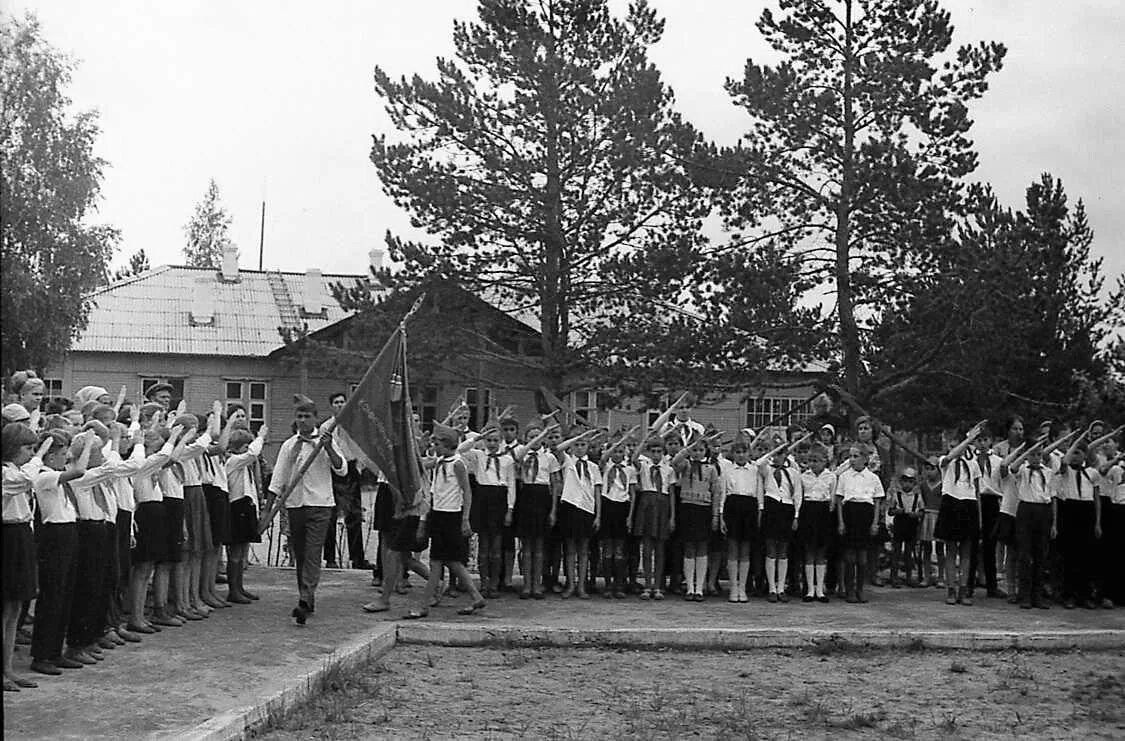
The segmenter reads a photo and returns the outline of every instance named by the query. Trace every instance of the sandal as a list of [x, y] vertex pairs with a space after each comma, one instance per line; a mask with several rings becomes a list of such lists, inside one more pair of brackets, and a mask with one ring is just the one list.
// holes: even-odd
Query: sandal
[[424, 618], [428, 616], [428, 611], [424, 610], [416, 609], [412, 609], [403, 614], [403, 619], [411, 619], [411, 620]]
[[12, 679], [18, 687], [31, 689], [38, 688], [38, 684], [32, 680], [21, 677], [16, 677]]
[[385, 605], [381, 605], [373, 602], [362, 605], [362, 610], [368, 613], [377, 613], [386, 612], [390, 610], [389, 604]]
[[13, 682], [5, 678], [3, 681], [3, 692], [17, 692], [21, 689]]
[[484, 609], [486, 604], [483, 600], [481, 601], [460, 609], [456, 613], [460, 615], [473, 615]]

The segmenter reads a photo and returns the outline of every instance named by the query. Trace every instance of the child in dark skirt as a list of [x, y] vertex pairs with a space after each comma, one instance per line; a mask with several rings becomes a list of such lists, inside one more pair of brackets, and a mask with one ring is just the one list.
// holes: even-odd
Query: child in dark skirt
[[268, 428], [263, 424], [256, 436], [243, 428], [232, 431], [228, 444], [228, 457], [226, 461], [227, 481], [229, 489], [231, 520], [230, 542], [227, 547], [228, 575], [228, 588], [227, 601], [239, 604], [247, 604], [259, 598], [244, 587], [244, 575], [251, 543], [260, 543], [261, 539], [258, 529], [258, 503], [260, 494], [251, 470], [257, 461], [268, 435]]
[[837, 528], [842, 541], [844, 568], [843, 578], [847, 603], [864, 603], [868, 600], [864, 594], [866, 555], [871, 539], [878, 531], [879, 503], [886, 496], [880, 479], [869, 467], [869, 459], [872, 454], [871, 447], [863, 443], [854, 443], [849, 450], [848, 468], [839, 473], [836, 487], [837, 507]]
[[623, 435], [610, 446], [603, 455], [603, 484], [601, 508], [602, 514], [599, 532], [603, 562], [606, 566], [606, 581], [605, 598], [625, 598], [628, 582], [625, 543], [628, 533], [629, 515], [635, 495], [637, 479], [636, 469], [626, 459], [626, 443], [629, 435]]
[[471, 471], [475, 471], [475, 485], [470, 522], [478, 537], [478, 565], [481, 582], [481, 592], [485, 599], [492, 599], [499, 596], [502, 562], [502, 540], [504, 527], [512, 524], [516, 495], [515, 465], [513, 456], [501, 450], [502, 436], [498, 420], [490, 420], [474, 443], [474, 447], [463, 453]]
[[568, 598], [576, 594], [581, 600], [590, 598], [586, 588], [589, 565], [589, 541], [600, 525], [602, 480], [601, 473], [596, 463], [588, 459], [589, 439], [597, 434], [597, 430], [589, 430], [560, 444], [555, 450], [564, 451], [573, 448], [573, 454], [564, 452], [561, 464], [562, 485], [550, 518], [552, 522], [557, 524], [565, 543], [565, 570], [567, 585], [561, 596]]
[[558, 459], [552, 451], [543, 445], [549, 434], [557, 434], [558, 425], [545, 426], [537, 419], [527, 426], [527, 443], [513, 448], [513, 454], [521, 472], [514, 516], [514, 529], [521, 542], [522, 563], [521, 570], [524, 576], [524, 583], [520, 595], [521, 599], [533, 598], [542, 600], [545, 596], [543, 582], [545, 541], [549, 528], [548, 522], [553, 502], [552, 488], [560, 470]]
[[920, 492], [916, 487], [917, 472], [913, 467], [906, 467], [900, 475], [898, 485], [890, 498], [889, 513], [892, 517], [892, 556], [890, 582], [892, 588], [899, 588], [899, 568], [903, 568], [907, 585], [911, 587], [920, 586], [914, 579], [914, 554], [917, 543], [920, 522], [924, 513], [924, 504]]
[[420, 518], [417, 539], [423, 542], [428, 536], [430, 543], [430, 571], [421, 606], [408, 612], [404, 617], [412, 620], [428, 615], [428, 606], [437, 599], [443, 567], [449, 569], [452, 578], [459, 579], [471, 596], [472, 604], [458, 610], [458, 614], [471, 615], [484, 608], [486, 603], [474, 584], [465, 565], [468, 557], [468, 539], [472, 532], [469, 519], [472, 501], [472, 493], [467, 468], [457, 451], [460, 436], [457, 430], [435, 421], [432, 435], [438, 459], [431, 461], [432, 475], [429, 493], [430, 502], [428, 514]]
[[652, 437], [641, 447], [634, 451], [632, 461], [638, 472], [637, 493], [628, 517], [634, 535], [641, 538], [641, 563], [645, 581], [644, 589], [640, 594], [641, 599], [664, 600], [663, 581], [665, 562], [665, 545], [671, 532], [675, 527], [675, 513], [672, 489], [676, 473], [664, 456], [664, 443], [660, 437]]
[[765, 569], [769, 589], [768, 602], [789, 602], [786, 592], [789, 543], [799, 526], [799, 517], [802, 500], [802, 486], [800, 470], [790, 461], [790, 451], [810, 438], [812, 433], [790, 443], [778, 439], [779, 444], [771, 453], [770, 460], [763, 461], [759, 467], [763, 480], [764, 506], [759, 516], [762, 536], [766, 543]]
[[827, 546], [834, 531], [836, 522], [835, 499], [837, 476], [833, 471], [827, 469], [829, 457], [829, 450], [818, 443], [809, 448], [806, 458], [810, 467], [802, 475], [802, 502], [797, 534], [798, 541], [802, 544], [805, 557], [806, 594], [803, 598], [804, 602], [818, 601], [824, 603], [829, 601], [825, 587], [825, 580], [827, 572]]
[[683, 566], [686, 583], [685, 600], [700, 602], [704, 601], [704, 588], [707, 574], [709, 557], [709, 544], [713, 533], [720, 531], [721, 481], [717, 465], [706, 460], [707, 448], [704, 439], [699, 439], [691, 443], [673, 458], [672, 465], [678, 475], [680, 508], [677, 514], [678, 532], [684, 548]]
[[0, 432], [2, 439], [3, 477], [2, 483], [3, 505], [2, 575], [3, 609], [3, 688], [5, 692], [37, 687], [35, 682], [16, 674], [13, 667], [13, 658], [18, 620], [23, 602], [36, 598], [38, 581], [35, 542], [32, 530], [32, 472], [42, 467], [42, 457], [53, 444], [53, 439], [45, 439], [40, 446], [38, 436], [27, 426], [21, 423], [8, 423]]
[[942, 499], [934, 534], [936, 539], [944, 541], [946, 549], [945, 570], [947, 589], [947, 604], [972, 605], [973, 601], [968, 589], [972, 544], [980, 538], [981, 514], [979, 503], [979, 483], [981, 472], [978, 462], [970, 451], [970, 446], [985, 429], [987, 422], [982, 420], [967, 431], [963, 440], [938, 461], [942, 475]]

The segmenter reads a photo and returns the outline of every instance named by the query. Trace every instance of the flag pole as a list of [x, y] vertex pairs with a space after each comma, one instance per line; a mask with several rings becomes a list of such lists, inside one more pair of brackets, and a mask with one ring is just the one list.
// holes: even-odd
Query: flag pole
[[[344, 407], [331, 418], [332, 423], [328, 430], [322, 432], [313, 452], [304, 462], [279, 495], [271, 503], [266, 512], [262, 515], [258, 524], [258, 534], [264, 533], [298, 483], [305, 475], [315, 459], [331, 441], [331, 433], [338, 418], [353, 405], [356, 397], [352, 395], [347, 400]], [[394, 341], [404, 342], [407, 321], [420, 309], [426, 295], [424, 291], [404, 316], [381, 350], [376, 354], [376, 358], [389, 348]], [[361, 385], [374, 368], [374, 359], [360, 383]]]

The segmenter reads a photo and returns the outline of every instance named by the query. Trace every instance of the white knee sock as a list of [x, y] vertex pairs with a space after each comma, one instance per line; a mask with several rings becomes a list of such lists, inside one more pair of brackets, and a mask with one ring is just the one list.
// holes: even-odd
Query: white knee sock
[[735, 561], [736, 571], [736, 578], [732, 588], [735, 594], [736, 598], [741, 598], [746, 596], [747, 579], [749, 570], [749, 563], [745, 561]]
[[695, 558], [685, 556], [683, 560], [683, 568], [686, 585], [686, 590], [689, 595], [694, 594], [696, 590]]
[[778, 576], [777, 577], [777, 591], [779, 594], [786, 591], [787, 583], [788, 559], [786, 558], [777, 559]]
[[820, 597], [825, 596], [824, 581], [826, 575], [827, 567], [827, 563], [816, 563], [814, 568], [816, 587], [815, 596]]
[[816, 591], [817, 585], [815, 577], [815, 565], [807, 562], [804, 567], [804, 571], [807, 584], [807, 596], [816, 596]]
[[765, 564], [766, 574], [769, 591], [772, 594], [776, 594], [778, 590], [777, 586], [776, 567], [777, 559], [767, 556], [765, 559]]
[[702, 594], [706, 585], [706, 579], [708, 572], [708, 564], [709, 556], [705, 554], [695, 558], [695, 567], [697, 578], [697, 587], [696, 592]]

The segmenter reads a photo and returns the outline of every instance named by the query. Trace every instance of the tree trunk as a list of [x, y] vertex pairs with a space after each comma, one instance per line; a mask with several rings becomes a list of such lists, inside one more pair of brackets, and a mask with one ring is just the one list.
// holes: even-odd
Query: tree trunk
[[860, 347], [855, 317], [849, 265], [850, 255], [850, 215], [854, 185], [854, 155], [855, 115], [853, 105], [853, 90], [854, 44], [852, 10], [852, 2], [847, 2], [845, 10], [846, 37], [844, 65], [843, 116], [844, 139], [842, 159], [841, 188], [836, 210], [837, 224], [835, 236], [837, 306], [843, 362], [845, 390], [854, 395], [858, 394], [860, 371]]
[[554, 29], [549, 16], [548, 21], [550, 32], [546, 44], [546, 73], [543, 80], [542, 103], [545, 131], [545, 172], [546, 176], [545, 195], [545, 214], [542, 239], [544, 273], [541, 278], [542, 330], [545, 384], [555, 394], [562, 388], [564, 358], [568, 340], [569, 317], [565, 289], [567, 270], [564, 239], [561, 224], [561, 177], [558, 156], [558, 106], [557, 59], [554, 44]]

